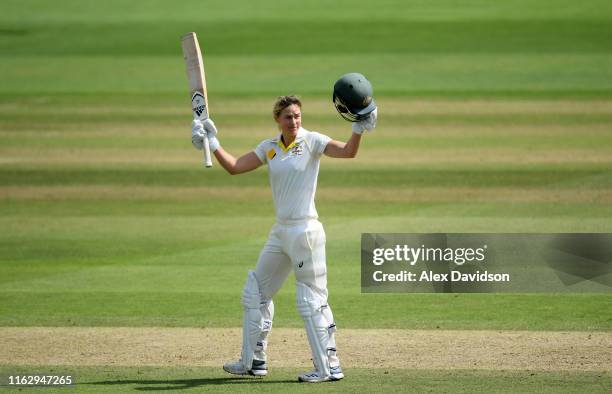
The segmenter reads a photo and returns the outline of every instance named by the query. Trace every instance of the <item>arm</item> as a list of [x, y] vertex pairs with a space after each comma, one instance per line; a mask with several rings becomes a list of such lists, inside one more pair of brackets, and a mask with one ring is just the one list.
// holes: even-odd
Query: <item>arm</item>
[[329, 157], [340, 158], [354, 158], [357, 154], [362, 134], [367, 131], [371, 131], [376, 127], [377, 117], [377, 108], [375, 108], [366, 118], [358, 122], [352, 123], [352, 130], [353, 132], [349, 140], [345, 143], [334, 140], [329, 141], [323, 153]]
[[196, 149], [203, 149], [203, 139], [208, 137], [211, 152], [213, 152], [219, 163], [229, 174], [234, 175], [254, 170], [263, 164], [255, 152], [250, 152], [237, 159], [232, 155], [224, 150], [216, 137], [218, 131], [212, 119], [207, 119], [203, 122], [195, 119], [192, 124], [192, 143]]
[[327, 156], [335, 158], [354, 158], [357, 154], [361, 138], [361, 135], [356, 133], [352, 133], [350, 139], [345, 143], [336, 140], [332, 140], [327, 144], [325, 149], [323, 153]]
[[232, 155], [219, 146], [214, 152], [215, 157], [219, 163], [229, 174], [234, 175], [251, 171], [259, 167], [263, 164], [255, 153], [256, 152], [250, 152], [242, 156], [237, 159]]

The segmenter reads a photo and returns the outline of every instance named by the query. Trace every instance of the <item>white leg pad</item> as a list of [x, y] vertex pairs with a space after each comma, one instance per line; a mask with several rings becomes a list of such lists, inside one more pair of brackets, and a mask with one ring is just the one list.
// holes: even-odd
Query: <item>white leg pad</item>
[[274, 313], [274, 304], [272, 300], [267, 301], [262, 299], [260, 309], [262, 316], [262, 328], [259, 339], [256, 345], [255, 354], [254, 358], [261, 361], [266, 361], [267, 357], [266, 351], [268, 342], [268, 337], [272, 328], [272, 324]]
[[330, 340], [329, 327], [331, 323], [323, 311], [323, 309], [327, 308], [326, 301], [321, 299], [311, 288], [300, 282], [296, 282], [297, 308], [304, 321], [306, 331], [312, 354], [314, 364], [320, 376], [325, 377], [330, 376], [330, 361], [328, 355], [328, 348], [330, 345]]
[[272, 300], [262, 300], [254, 271], [249, 271], [246, 283], [243, 290], [242, 303], [244, 307], [243, 330], [243, 342], [241, 356], [241, 360], [246, 370], [251, 370], [254, 357], [265, 362], [266, 355], [265, 352], [267, 345], [267, 338], [272, 326], [272, 320], [274, 312], [274, 305]]
[[331, 309], [328, 304], [322, 307], [322, 312], [326, 319], [329, 337], [327, 348], [327, 352], [329, 360], [330, 367], [338, 367], [340, 364], [339, 358], [337, 356], [336, 343], [335, 338], [336, 326]]

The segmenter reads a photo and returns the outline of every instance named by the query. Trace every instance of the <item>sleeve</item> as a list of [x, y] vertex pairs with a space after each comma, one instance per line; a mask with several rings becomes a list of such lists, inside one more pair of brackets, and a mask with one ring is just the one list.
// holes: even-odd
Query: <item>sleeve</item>
[[318, 156], [322, 155], [327, 145], [331, 139], [329, 136], [316, 132], [311, 132], [311, 142], [310, 144], [312, 148], [314, 154]]
[[265, 140], [260, 143], [257, 146], [254, 150], [254, 152], [258, 157], [262, 163], [267, 164], [267, 159], [266, 150], [267, 140]]

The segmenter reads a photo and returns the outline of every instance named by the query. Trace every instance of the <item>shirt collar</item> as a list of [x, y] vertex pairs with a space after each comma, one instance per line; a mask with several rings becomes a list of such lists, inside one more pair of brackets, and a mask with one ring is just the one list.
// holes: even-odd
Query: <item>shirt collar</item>
[[285, 147], [281, 139], [282, 133], [279, 134], [275, 140], [272, 140], [285, 152], [286, 152], [295, 146], [297, 142], [303, 140], [306, 133], [306, 130], [301, 127], [300, 127], [297, 134], [295, 139], [294, 140], [289, 146]]

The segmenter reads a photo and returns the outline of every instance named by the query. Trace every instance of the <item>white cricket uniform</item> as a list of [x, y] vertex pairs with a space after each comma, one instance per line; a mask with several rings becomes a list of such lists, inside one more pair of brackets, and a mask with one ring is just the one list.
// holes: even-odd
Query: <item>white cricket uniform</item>
[[325, 135], [300, 128], [295, 139], [289, 146], [285, 147], [280, 137], [265, 140], [258, 145], [254, 151], [263, 163], [268, 164], [270, 180], [276, 213], [276, 223], [269, 234], [269, 238], [261, 251], [255, 271], [263, 298], [271, 299], [280, 288], [292, 270], [296, 273], [296, 280], [309, 286], [323, 299], [327, 300], [327, 286], [325, 252], [325, 233], [319, 220], [314, 201], [321, 156], [331, 138]]
[[322, 134], [300, 128], [295, 139], [289, 146], [285, 147], [280, 137], [262, 141], [254, 151], [262, 162], [268, 164], [276, 214], [276, 221], [261, 252], [254, 272], [250, 272], [243, 294], [243, 303], [245, 310], [243, 324], [243, 345], [240, 362], [246, 371], [254, 367], [253, 360], [265, 361], [268, 336], [271, 330], [274, 311], [272, 298], [278, 291], [293, 269], [296, 277], [296, 302], [298, 311], [303, 318], [315, 365], [321, 376], [330, 376], [332, 367], [339, 367], [334, 334], [336, 329], [331, 309], [327, 303], [328, 296], [325, 251], [325, 233], [318, 217], [314, 202], [320, 159], [331, 138]]

